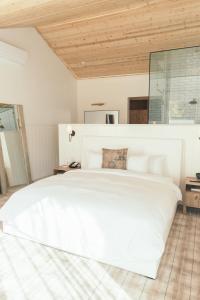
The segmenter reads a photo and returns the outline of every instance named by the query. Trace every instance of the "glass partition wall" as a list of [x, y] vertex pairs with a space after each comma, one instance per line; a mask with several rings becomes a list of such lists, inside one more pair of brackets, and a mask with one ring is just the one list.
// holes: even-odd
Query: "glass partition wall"
[[200, 47], [191, 47], [193, 48], [188, 48], [173, 50], [151, 53], [150, 58], [150, 81], [149, 104], [149, 123], [168, 124], [200, 124]]

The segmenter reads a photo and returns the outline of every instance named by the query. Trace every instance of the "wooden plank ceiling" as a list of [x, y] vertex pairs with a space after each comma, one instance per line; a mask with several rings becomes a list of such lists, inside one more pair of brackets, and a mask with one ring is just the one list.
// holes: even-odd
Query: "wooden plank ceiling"
[[0, 27], [25, 26], [35, 26], [40, 33], [50, 46], [77, 78], [83, 78], [142, 73], [148, 72], [149, 66], [149, 53], [155, 51], [176, 48], [200, 45], [200, 0], [90, 0], [0, 0]]

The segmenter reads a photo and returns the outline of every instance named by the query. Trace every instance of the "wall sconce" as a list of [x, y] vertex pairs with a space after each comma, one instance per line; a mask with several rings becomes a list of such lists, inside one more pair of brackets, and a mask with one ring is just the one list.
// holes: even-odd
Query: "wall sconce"
[[75, 131], [70, 127], [72, 126], [68, 126], [67, 131], [68, 131], [69, 141], [70, 143], [72, 139], [72, 137], [76, 136], [75, 135]]

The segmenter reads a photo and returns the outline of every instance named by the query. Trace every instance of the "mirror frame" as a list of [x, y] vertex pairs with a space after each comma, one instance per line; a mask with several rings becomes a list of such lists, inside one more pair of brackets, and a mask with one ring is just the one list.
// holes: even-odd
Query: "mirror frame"
[[[11, 107], [15, 106], [17, 113], [17, 117], [16, 122], [17, 120], [18, 128], [19, 132], [23, 150], [23, 154], [24, 158], [26, 172], [27, 178], [27, 184], [29, 184], [32, 182], [31, 173], [30, 163], [28, 151], [28, 147], [26, 131], [25, 124], [23, 109], [23, 105], [13, 104], [0, 103], [0, 106]], [[7, 181], [5, 168], [4, 164], [2, 148], [1, 144], [1, 140], [0, 142], [0, 178], [1, 194], [6, 194], [8, 190], [8, 186]]]

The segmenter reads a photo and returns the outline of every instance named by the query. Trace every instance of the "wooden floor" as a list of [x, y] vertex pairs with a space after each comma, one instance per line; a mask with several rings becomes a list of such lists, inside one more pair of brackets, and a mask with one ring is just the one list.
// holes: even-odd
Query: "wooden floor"
[[[74, 255], [32, 242], [4, 234], [0, 231], [0, 300], [91, 300], [173, 300], [200, 300], [200, 212], [194, 209], [189, 211], [187, 215], [183, 215], [181, 209], [178, 209], [169, 235], [164, 255], [161, 262], [157, 279], [153, 280], [136, 274]], [[7, 200], [7, 196], [0, 199], [0, 206]]]

